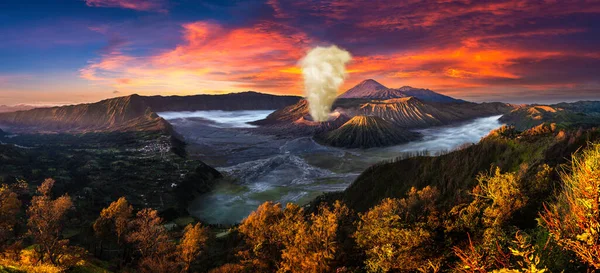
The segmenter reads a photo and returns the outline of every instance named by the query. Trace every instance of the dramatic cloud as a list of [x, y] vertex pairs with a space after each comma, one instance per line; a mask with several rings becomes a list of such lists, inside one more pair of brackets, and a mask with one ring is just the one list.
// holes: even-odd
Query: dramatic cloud
[[98, 7], [121, 8], [130, 9], [142, 11], [167, 12], [165, 0], [85, 0], [86, 4], [91, 7]]
[[[74, 14], [56, 22], [42, 21], [19, 27], [7, 24], [0, 31], [5, 40], [1, 45], [6, 71], [23, 66], [26, 59], [30, 71], [44, 66], [47, 71], [62, 71], [71, 78], [74, 70], [79, 70], [80, 79], [70, 80], [79, 85], [73, 90], [82, 90], [93, 87], [103, 91], [117, 89], [125, 93], [161, 94], [218, 93], [251, 90], [283, 94], [302, 94], [302, 74], [296, 63], [311, 47], [335, 44], [352, 52], [353, 62], [348, 65], [348, 77], [341, 89], [346, 89], [367, 78], [373, 78], [390, 87], [410, 86], [426, 88], [464, 99], [518, 101], [525, 98], [534, 99], [600, 96], [600, 82], [597, 73], [600, 69], [600, 2], [592, 0], [539, 1], [527, 0], [476, 1], [466, 0], [379, 0], [320, 0], [316, 1], [272, 0], [252, 1], [86, 0], [87, 6], [120, 8], [154, 13], [141, 15], [128, 12], [107, 13], [101, 9], [85, 8], [86, 15]], [[16, 51], [22, 58], [14, 58]]]
[[305, 34], [294, 29], [265, 22], [250, 27], [227, 29], [217, 24], [205, 22], [196, 22], [183, 25], [183, 42], [173, 49], [154, 55], [142, 57], [131, 56], [119, 51], [104, 54], [100, 60], [91, 63], [80, 71], [81, 78], [109, 84], [116, 88], [142, 90], [150, 88], [183, 92], [196, 92], [208, 90], [228, 90], [239, 91], [251, 89], [281, 93], [290, 92], [290, 87], [299, 88], [298, 76], [299, 72], [296, 64], [311, 41]]

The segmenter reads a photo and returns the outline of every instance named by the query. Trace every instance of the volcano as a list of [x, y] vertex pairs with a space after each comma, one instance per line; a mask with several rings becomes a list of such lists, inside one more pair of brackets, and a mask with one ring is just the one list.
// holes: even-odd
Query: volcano
[[332, 131], [314, 136], [317, 141], [331, 146], [349, 148], [362, 148], [381, 147], [405, 143], [419, 138], [419, 134], [400, 128], [380, 117], [374, 116], [355, 116], [340, 127]]

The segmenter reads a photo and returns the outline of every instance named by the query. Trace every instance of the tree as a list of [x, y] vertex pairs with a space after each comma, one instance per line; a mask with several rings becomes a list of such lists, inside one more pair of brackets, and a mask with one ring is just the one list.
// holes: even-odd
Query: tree
[[120, 244], [123, 237], [126, 233], [128, 226], [128, 224], [133, 214], [133, 209], [124, 197], [120, 197], [117, 201], [113, 202], [106, 208], [102, 210], [98, 219], [94, 223], [93, 228], [97, 236], [106, 238], [112, 235], [116, 235], [117, 241]]
[[163, 220], [158, 215], [157, 210], [147, 209], [143, 209], [137, 213], [135, 218], [130, 224], [130, 231], [126, 238], [128, 242], [136, 246], [136, 248], [141, 257], [138, 264], [140, 272], [177, 272], [180, 265], [177, 259], [177, 255], [176, 246], [169, 236], [168, 232], [162, 224]]
[[62, 238], [62, 233], [67, 214], [74, 207], [71, 199], [68, 195], [64, 195], [54, 200], [51, 197], [51, 191], [55, 181], [52, 179], [46, 179], [37, 189], [38, 195], [33, 197], [27, 212], [29, 217], [27, 225], [29, 235], [31, 235], [36, 245], [35, 250], [38, 255], [38, 260], [44, 262], [47, 257], [53, 265], [58, 265], [63, 257], [69, 253], [70, 249], [68, 245], [69, 241]]
[[282, 231], [289, 235], [294, 232], [290, 230], [279, 230], [279, 223], [284, 217], [288, 217], [288, 222], [292, 222], [301, 223], [302, 219], [295, 211], [301, 209], [296, 206], [288, 206], [286, 215], [280, 205], [270, 202], [265, 202], [260, 206], [245, 219], [243, 220], [238, 229], [250, 249], [247, 253], [240, 253], [244, 256], [242, 262], [256, 271], [272, 272], [276, 270], [281, 258], [281, 252], [284, 247], [279, 231]]
[[545, 211], [542, 215], [542, 223], [560, 246], [575, 253], [581, 261], [596, 269], [600, 269], [600, 144], [594, 144], [580, 155], [573, 156], [571, 174], [563, 173], [562, 177], [563, 187], [556, 204], [546, 206]]
[[278, 272], [332, 272], [332, 262], [335, 260], [338, 249], [337, 237], [339, 224], [342, 219], [348, 216], [349, 212], [348, 208], [339, 202], [334, 203], [333, 210], [326, 206], [321, 207], [318, 213], [311, 215], [309, 221], [301, 220], [297, 222], [296, 218], [301, 218], [303, 211], [294, 209], [289, 210], [286, 207], [286, 212], [289, 211], [300, 214], [299, 217], [285, 217], [278, 227], [282, 230], [287, 230], [291, 232], [283, 243], [285, 247], [282, 253], [282, 261]]
[[359, 247], [363, 248], [367, 257], [366, 267], [369, 272], [414, 271], [428, 264], [434, 253], [430, 248], [433, 243], [434, 231], [439, 225], [438, 213], [435, 203], [439, 194], [435, 188], [427, 187], [419, 191], [413, 188], [408, 192], [408, 196], [404, 199], [385, 199], [379, 204], [360, 216], [356, 232], [354, 236]]
[[15, 226], [18, 222], [18, 215], [21, 209], [21, 202], [18, 198], [18, 196], [7, 184], [2, 184], [0, 187], [0, 251], [5, 247], [6, 247], [10, 240], [14, 238], [14, 230]]
[[190, 224], [186, 226], [183, 237], [178, 247], [179, 251], [180, 259], [184, 265], [183, 270], [185, 272], [189, 272], [190, 266], [193, 261], [199, 256], [209, 237], [208, 231], [206, 228], [202, 227], [200, 223], [194, 225]]

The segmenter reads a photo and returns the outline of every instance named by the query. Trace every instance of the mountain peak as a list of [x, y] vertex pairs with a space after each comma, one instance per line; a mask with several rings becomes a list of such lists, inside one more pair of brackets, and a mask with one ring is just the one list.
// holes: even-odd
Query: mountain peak
[[391, 89], [390, 89], [376, 81], [372, 79], [367, 79], [358, 84], [341, 95], [340, 98], [360, 98], [381, 99], [385, 99], [397, 97], [404, 97], [399, 94], [392, 94], [389, 92], [396, 93]]
[[367, 79], [355, 86], [371, 87], [380, 88], [388, 88], [386, 87], [380, 83], [373, 79]]

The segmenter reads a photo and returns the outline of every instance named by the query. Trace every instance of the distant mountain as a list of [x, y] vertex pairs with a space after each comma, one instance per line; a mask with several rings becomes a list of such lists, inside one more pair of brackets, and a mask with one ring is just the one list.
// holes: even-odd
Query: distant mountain
[[537, 126], [547, 123], [555, 123], [560, 126], [567, 126], [592, 127], [600, 125], [600, 101], [583, 101], [572, 103], [561, 103], [553, 105], [530, 105], [518, 108], [500, 118], [501, 121], [510, 125], [515, 126], [516, 130], [524, 131]]
[[405, 86], [397, 89], [389, 88], [372, 79], [367, 79], [340, 95], [339, 98], [351, 98], [374, 99], [383, 100], [408, 97], [414, 97], [426, 102], [450, 103], [465, 102], [465, 101], [452, 98], [453, 97], [446, 96], [427, 89], [414, 88], [409, 86]]
[[4, 105], [0, 105], [0, 113], [12, 112], [19, 111], [29, 110], [37, 107], [34, 106], [21, 104], [19, 105], [10, 106]]
[[380, 117], [374, 116], [355, 116], [347, 122], [337, 129], [315, 136], [319, 142], [332, 146], [350, 148], [360, 148], [381, 147], [394, 145], [408, 142], [419, 138], [419, 134], [402, 129], [396, 126], [392, 123]]
[[248, 91], [249, 92], [234, 93], [218, 95], [203, 95], [181, 96], [156, 96], [142, 97], [145, 103], [155, 112], [178, 111], [222, 110], [224, 111], [247, 110], [276, 110], [296, 103], [303, 98], [296, 96], [280, 96]]
[[423, 101], [429, 102], [448, 103], [466, 102], [466, 101], [458, 99], [453, 98], [448, 96], [437, 93], [428, 89], [414, 88], [409, 86], [405, 86], [394, 90], [397, 90], [403, 94], [408, 97], [415, 97]]

